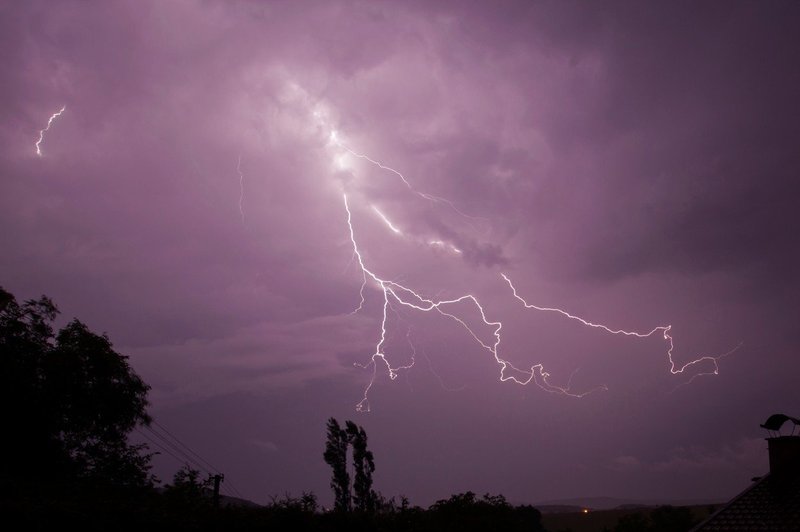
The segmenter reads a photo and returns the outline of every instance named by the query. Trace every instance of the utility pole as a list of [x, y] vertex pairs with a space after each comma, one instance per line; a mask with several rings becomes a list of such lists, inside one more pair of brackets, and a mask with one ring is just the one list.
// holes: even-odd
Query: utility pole
[[213, 501], [214, 507], [219, 508], [219, 494], [220, 484], [224, 479], [224, 475], [220, 474], [216, 474], [212, 477], [214, 482], [213, 495]]

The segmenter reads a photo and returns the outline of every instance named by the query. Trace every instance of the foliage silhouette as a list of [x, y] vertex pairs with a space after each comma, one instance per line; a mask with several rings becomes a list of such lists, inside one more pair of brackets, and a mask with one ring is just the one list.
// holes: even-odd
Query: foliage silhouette
[[212, 484], [211, 477], [201, 481], [201, 472], [186, 465], [185, 465], [174, 474], [172, 484], [165, 486], [164, 493], [166, 499], [173, 504], [192, 509], [211, 505], [211, 500], [209, 490]]
[[[334, 493], [334, 509], [338, 512], [347, 512], [353, 509], [363, 513], [372, 513], [376, 511], [379, 503], [379, 496], [372, 488], [372, 474], [375, 469], [374, 457], [372, 452], [367, 449], [367, 436], [365, 430], [351, 421], [347, 419], [344, 430], [337, 420], [331, 416], [327, 422], [327, 431], [326, 446], [323, 455], [324, 460], [332, 469], [331, 487]], [[348, 448], [352, 447], [352, 456], [354, 477], [351, 491], [349, 471], [347, 465]]]
[[[171, 484], [160, 490], [154, 489], [145, 447], [128, 444], [127, 437], [133, 428], [151, 423], [146, 411], [148, 387], [115, 349], [107, 336], [94, 333], [78, 320], [73, 320], [55, 334], [53, 325], [59, 310], [47, 296], [19, 304], [11, 294], [0, 288], [0, 403], [8, 429], [0, 444], [5, 459], [0, 465], [0, 511], [7, 522], [19, 524], [26, 530], [48, 530], [67, 527], [83, 530], [190, 530], [195, 531], [238, 530], [397, 531], [542, 531], [540, 512], [531, 506], [511, 506], [502, 495], [462, 493], [438, 501], [426, 509], [410, 505], [406, 497], [387, 499], [373, 489], [374, 458], [364, 429], [348, 420], [343, 428], [333, 417], [328, 420], [326, 445], [323, 457], [332, 470], [331, 486], [335, 497], [334, 512], [321, 511], [314, 493], [304, 491], [300, 497], [273, 498], [267, 506], [241, 505], [228, 497], [218, 509], [212, 503], [209, 480], [187, 465], [175, 473]], [[635, 523], [640, 530], [665, 531], [686, 523], [685, 510], [664, 508]], [[352, 485], [347, 460], [352, 448]], [[627, 524], [621, 519], [618, 531]]]
[[326, 447], [323, 456], [324, 460], [332, 469], [331, 487], [334, 493], [334, 509], [339, 512], [346, 512], [350, 510], [351, 506], [350, 479], [347, 467], [347, 452], [349, 441], [347, 432], [341, 428], [337, 420], [331, 417], [327, 423], [327, 434]]
[[454, 495], [445, 500], [439, 500], [431, 506], [429, 513], [433, 525], [432, 529], [448, 531], [463, 531], [474, 530], [506, 532], [516, 530], [543, 531], [541, 523], [541, 513], [531, 506], [511, 506], [502, 495], [491, 495], [487, 493], [480, 500], [473, 492], [469, 491], [464, 493]]
[[146, 411], [148, 387], [128, 364], [126, 357], [116, 352], [107, 336], [94, 334], [80, 321], [72, 320], [55, 335], [52, 324], [58, 314], [56, 305], [47, 297], [27, 301], [20, 305], [10, 293], [0, 288], [0, 403], [11, 436], [0, 439], [0, 452], [5, 456], [13, 456], [14, 460], [3, 460], [0, 473], [4, 479], [37, 481], [42, 478], [81, 479], [114, 485], [147, 486], [153, 481], [149, 474], [149, 455], [141, 453], [145, 447], [128, 444], [127, 435], [137, 424], [147, 424], [151, 421]]
[[375, 469], [373, 453], [367, 449], [367, 435], [363, 428], [348, 420], [345, 424], [349, 442], [353, 448], [354, 481], [353, 486], [353, 504], [356, 509], [362, 512], [371, 513], [376, 511], [377, 495], [372, 489], [372, 474]]

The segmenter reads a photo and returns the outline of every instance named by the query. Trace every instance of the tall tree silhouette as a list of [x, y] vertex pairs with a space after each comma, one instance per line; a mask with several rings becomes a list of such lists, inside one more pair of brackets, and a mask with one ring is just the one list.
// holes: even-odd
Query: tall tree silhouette
[[369, 513], [374, 511], [377, 495], [372, 489], [372, 474], [375, 469], [373, 453], [367, 449], [367, 435], [363, 428], [348, 420], [345, 425], [348, 439], [353, 448], [353, 465], [354, 469], [353, 500], [354, 507], [360, 511]]
[[345, 512], [349, 511], [351, 507], [350, 481], [347, 466], [348, 434], [332, 416], [327, 423], [327, 438], [325, 451], [323, 455], [325, 462], [331, 466], [332, 472], [331, 488], [333, 489], [335, 498], [334, 507], [336, 511]]
[[58, 313], [57, 308], [47, 296], [19, 304], [11, 294], [0, 288], [0, 408], [9, 436], [0, 438], [0, 454], [14, 459], [4, 460], [0, 466], [0, 476], [13, 479], [55, 477], [71, 478], [80, 477], [116, 484], [141, 485], [149, 483], [149, 456], [141, 454], [141, 447], [128, 444], [127, 435], [138, 424], [148, 424], [150, 419], [146, 412], [148, 387], [130, 367], [126, 358], [115, 351], [107, 336], [94, 334], [79, 320], [71, 321], [55, 335], [52, 324]]

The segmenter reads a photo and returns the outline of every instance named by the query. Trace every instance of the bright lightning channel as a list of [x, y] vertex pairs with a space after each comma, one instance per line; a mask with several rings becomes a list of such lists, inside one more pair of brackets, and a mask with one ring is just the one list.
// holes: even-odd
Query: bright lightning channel
[[392, 223], [386, 216], [386, 215], [375, 206], [372, 206], [372, 210], [380, 217], [389, 228], [392, 231], [396, 234], [402, 235], [402, 232], [395, 226]]
[[50, 117], [45, 128], [39, 131], [39, 138], [35, 144], [35, 148], [37, 156], [42, 157], [41, 144], [43, 140], [44, 133], [49, 130], [54, 120], [62, 114], [65, 111], [66, 107], [65, 104], [59, 111], [50, 116]]

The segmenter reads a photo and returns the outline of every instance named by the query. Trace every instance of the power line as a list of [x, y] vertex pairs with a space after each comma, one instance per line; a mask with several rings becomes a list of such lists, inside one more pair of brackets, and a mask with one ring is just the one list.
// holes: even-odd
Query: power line
[[[155, 420], [151, 422], [168, 435], [178, 444], [184, 448], [190, 453], [209, 467], [214, 472], [221, 475], [221, 471], [210, 463], [166, 428]], [[244, 498], [244, 497], [230, 480], [226, 479], [227, 484], [239, 498]]]
[[156, 425], [174, 440], [183, 447], [205, 464], [212, 470], [217, 473], [220, 473], [219, 469], [216, 468], [203, 458], [196, 452], [184, 443], [162, 425], [155, 420], [152, 420], [152, 424]]
[[171, 456], [175, 459], [182, 464], [185, 464], [186, 462], [177, 456], [168, 449], [163, 446], [149, 436], [144, 432], [137, 427], [134, 427], [136, 431], [151, 443], [164, 452]]
[[[151, 426], [145, 427], [150, 431], [161, 439], [166, 442], [174, 449], [211, 476], [214, 474], [221, 474], [221, 471], [186, 444], [171, 432], [164, 426], [153, 418], [152, 424], [168, 435], [168, 438], [157, 431]], [[230, 480], [226, 478], [226, 483], [239, 498], [245, 498]], [[198, 460], [207, 466], [207, 468], [201, 465]], [[189, 455], [193, 455], [196, 459], [193, 458]], [[181, 446], [185, 451], [180, 448]]]
[[162, 434], [155, 430], [151, 427], [145, 426], [145, 429], [160, 440], [169, 447], [185, 459], [183, 461], [196, 467], [201, 471], [210, 475], [214, 473], [208, 469], [195, 459], [193, 458]]
[[[190, 465], [190, 463], [178, 456], [158, 441], [150, 436], [145, 432], [136, 427], [134, 427], [137, 432], [149, 442], [156, 447], [170, 456], [183, 465]], [[213, 477], [212, 473], [204, 469], [200, 470], [212, 477]], [[234, 496], [232, 492], [223, 493], [230, 497]], [[184, 453], [180, 453], [184, 458], [188, 458]], [[241, 493], [237, 495], [242, 499]], [[155, 431], [151, 433], [158, 435]], [[197, 465], [195, 461], [193, 465]], [[222, 492], [224, 491], [221, 487]]]
[[239, 491], [233, 483], [229, 480], [227, 480], [227, 483], [236, 495], [237, 497], [241, 499], [245, 499], [245, 498]]

